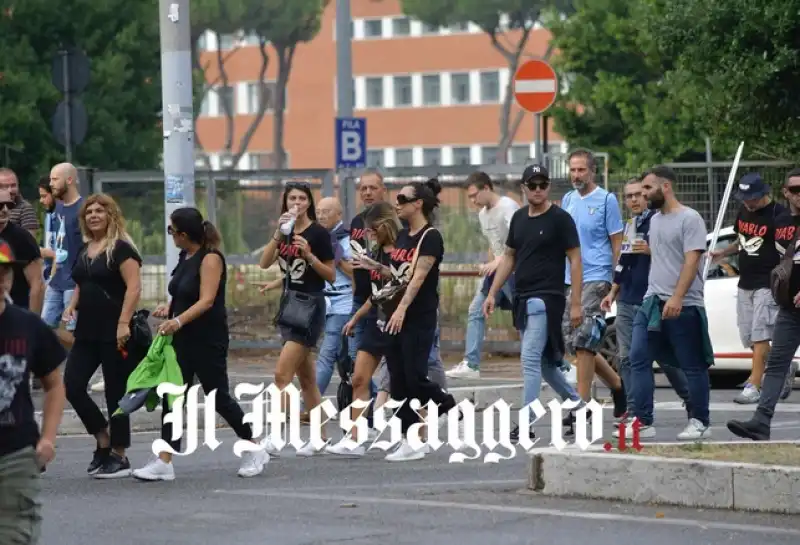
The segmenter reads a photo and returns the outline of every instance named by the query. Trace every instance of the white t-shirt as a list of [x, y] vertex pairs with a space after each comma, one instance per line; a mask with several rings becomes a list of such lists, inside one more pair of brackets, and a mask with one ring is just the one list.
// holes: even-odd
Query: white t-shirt
[[502, 255], [504, 251], [510, 224], [513, 215], [519, 208], [518, 203], [509, 197], [502, 196], [494, 207], [490, 209], [485, 207], [479, 211], [479, 219], [483, 235], [488, 239], [492, 251], [495, 257]]

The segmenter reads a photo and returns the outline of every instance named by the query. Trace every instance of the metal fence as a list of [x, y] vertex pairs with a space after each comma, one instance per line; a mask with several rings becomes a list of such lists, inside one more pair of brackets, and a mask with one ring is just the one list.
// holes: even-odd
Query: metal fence
[[[310, 182], [315, 198], [337, 195], [354, 210], [361, 207], [352, 184], [339, 182], [348, 179], [331, 170], [200, 171], [196, 173], [196, 204], [217, 226], [221, 233], [229, 268], [227, 294], [233, 346], [261, 348], [279, 347], [279, 340], [271, 321], [277, 311], [278, 293], [261, 294], [258, 287], [278, 277], [277, 267], [262, 271], [257, 265], [261, 251], [276, 228], [284, 185], [290, 180], [301, 179]], [[437, 222], [445, 240], [446, 251], [440, 288], [442, 304], [442, 349], [462, 349], [470, 301], [478, 285], [477, 265], [486, 261], [486, 242], [480, 231], [476, 211], [469, 203], [463, 186], [467, 176], [476, 170], [483, 170], [491, 175], [499, 192], [522, 203], [518, 181], [524, 165], [462, 165], [464, 166], [391, 168], [381, 170], [392, 198], [404, 184], [438, 175], [443, 188]], [[166, 299], [164, 212], [164, 180], [162, 172], [94, 172], [91, 190], [110, 194], [119, 202], [126, 216], [130, 232], [144, 256], [142, 304], [151, 307]], [[698, 210], [706, 220], [709, 229], [713, 228], [731, 166], [727, 162], [672, 164], [678, 175], [677, 191], [681, 202]], [[515, 352], [519, 344], [508, 313], [496, 313], [487, 324], [487, 350], [491, 352]], [[791, 165], [780, 162], [765, 163], [741, 162], [738, 175], [757, 170], [775, 187], [779, 187]], [[547, 160], [553, 182], [552, 198], [558, 201], [570, 188], [565, 156], [551, 156]], [[599, 182], [620, 197], [625, 181], [637, 173], [608, 172], [607, 163], [602, 163]], [[726, 211], [725, 227], [733, 221], [738, 205], [733, 198]]]

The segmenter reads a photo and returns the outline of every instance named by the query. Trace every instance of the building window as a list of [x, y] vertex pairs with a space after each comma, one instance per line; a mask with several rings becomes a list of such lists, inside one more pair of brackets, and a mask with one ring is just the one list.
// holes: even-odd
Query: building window
[[510, 150], [510, 163], [514, 165], [522, 165], [526, 163], [530, 158], [530, 145], [513, 145]]
[[435, 166], [441, 164], [441, 148], [424, 148], [423, 151], [423, 166]]
[[453, 165], [467, 165], [471, 164], [471, 147], [454, 147], [452, 150], [452, 161]]
[[238, 39], [235, 34], [218, 34], [219, 43], [218, 44], [218, 48], [221, 50], [228, 50], [232, 49], [237, 45]]
[[392, 19], [392, 33], [394, 37], [409, 36], [410, 34], [410, 19], [407, 17], [401, 17]]
[[381, 38], [383, 34], [383, 23], [382, 19], [368, 19], [364, 21], [364, 34], [365, 38]]
[[234, 87], [228, 86], [217, 87], [216, 91], [218, 98], [218, 110], [221, 115], [236, 115], [235, 102], [235, 91]]
[[413, 149], [395, 149], [395, 167], [413, 167]]
[[422, 75], [422, 99], [423, 105], [430, 106], [440, 105], [441, 101], [441, 95], [440, 74], [434, 74], [432, 75]]
[[457, 73], [451, 75], [452, 104], [468, 104], [470, 101], [470, 78], [468, 73]]
[[480, 75], [480, 88], [481, 102], [487, 103], [488, 102], [498, 102], [500, 98], [500, 89], [499, 72], [494, 71], [492, 72], [482, 72]]
[[469, 24], [465, 22], [460, 22], [449, 25], [449, 29], [452, 33], [467, 32], [469, 31]]
[[[262, 104], [262, 100], [265, 101], [265, 111], [270, 111], [274, 110], [275, 104], [275, 82], [252, 82], [247, 84], [247, 114], [257, 114], [260, 110]], [[284, 110], [286, 105], [284, 103]]]
[[365, 82], [366, 94], [366, 103], [367, 107], [383, 107], [384, 103], [383, 90], [383, 78], [379, 77], [373, 77], [371, 78], [366, 78]]
[[422, 23], [421, 27], [421, 32], [423, 35], [427, 35], [438, 34], [439, 32], [439, 28], [425, 23]]
[[553, 156], [562, 155], [562, 147], [561, 143], [549, 143], [545, 151], [548, 155]]
[[494, 164], [498, 164], [498, 147], [494, 146], [489, 147], [482, 147], [482, 160], [481, 164], [487, 165]]
[[199, 169], [207, 169], [210, 162], [210, 159], [207, 163], [206, 159], [208, 157], [205, 152], [196, 149], [195, 154], [195, 167]]
[[383, 166], [384, 162], [384, 150], [368, 150], [367, 155], [367, 167], [374, 168]]
[[393, 81], [394, 87], [394, 106], [398, 107], [407, 106], [411, 106], [413, 101], [412, 90], [412, 80], [411, 76], [395, 76]]
[[220, 154], [219, 165], [221, 169], [231, 169], [235, 168], [233, 160], [233, 155], [228, 152], [224, 152]]
[[273, 154], [270, 152], [249, 152], [249, 170], [258, 170], [274, 168]]

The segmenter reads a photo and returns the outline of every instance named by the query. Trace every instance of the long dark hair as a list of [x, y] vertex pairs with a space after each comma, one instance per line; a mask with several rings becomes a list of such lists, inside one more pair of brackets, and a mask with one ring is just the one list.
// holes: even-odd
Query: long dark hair
[[309, 184], [305, 182], [290, 182], [286, 184], [282, 197], [281, 214], [283, 214], [289, 211], [288, 202], [288, 195], [290, 191], [295, 190], [301, 191], [306, 194], [309, 201], [309, 205], [306, 211], [307, 217], [312, 221], [316, 222], [317, 220], [315, 206], [315, 201]]
[[438, 196], [442, 189], [441, 185], [437, 178], [432, 178], [424, 182], [414, 182], [409, 185], [414, 189], [416, 199], [422, 200], [422, 210], [423, 214], [430, 224], [434, 221], [434, 210], [439, 207], [440, 203]]
[[177, 231], [184, 233], [191, 242], [199, 244], [205, 248], [210, 249], [218, 250], [221, 244], [221, 237], [219, 232], [212, 223], [204, 219], [201, 213], [197, 208], [189, 207], [185, 207], [174, 210], [170, 216], [171, 221]]

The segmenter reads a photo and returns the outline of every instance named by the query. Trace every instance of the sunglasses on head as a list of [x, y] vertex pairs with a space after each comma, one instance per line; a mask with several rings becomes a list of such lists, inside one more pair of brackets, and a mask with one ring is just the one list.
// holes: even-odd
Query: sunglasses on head
[[550, 183], [549, 181], [543, 180], [536, 181], [534, 180], [527, 180], [524, 184], [529, 190], [534, 191], [538, 189], [545, 190], [549, 187]]
[[2, 201], [4, 202], [0, 202], [0, 209], [7, 208], [9, 211], [14, 209], [16, 204], [12, 201]]
[[401, 193], [397, 195], [396, 200], [398, 205], [405, 205], [416, 201], [420, 199], [416, 198], [417, 197], [411, 198]]
[[306, 190], [310, 190], [310, 185], [308, 182], [296, 181], [286, 183], [285, 187], [287, 191], [295, 189]]

